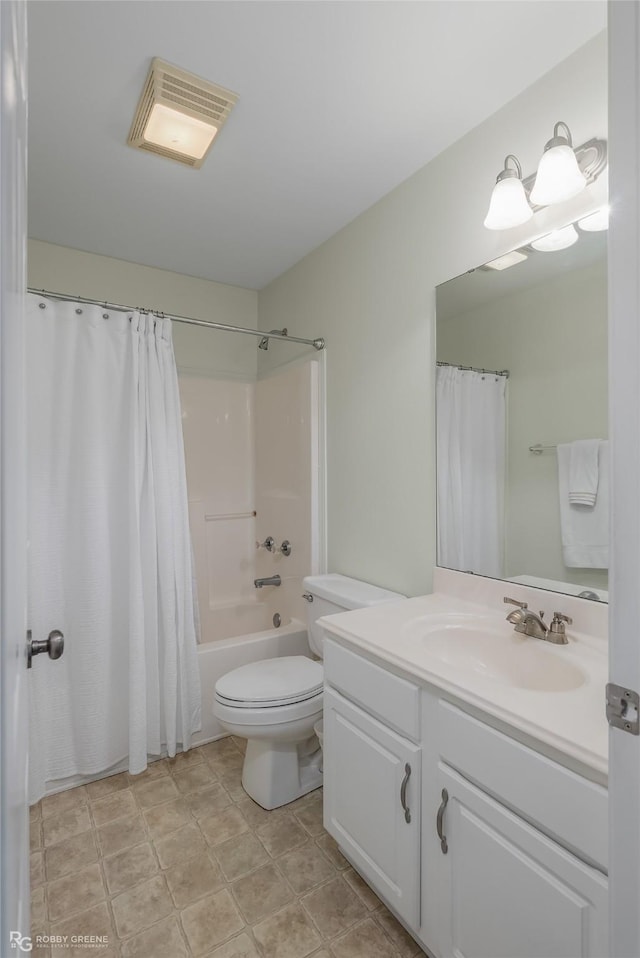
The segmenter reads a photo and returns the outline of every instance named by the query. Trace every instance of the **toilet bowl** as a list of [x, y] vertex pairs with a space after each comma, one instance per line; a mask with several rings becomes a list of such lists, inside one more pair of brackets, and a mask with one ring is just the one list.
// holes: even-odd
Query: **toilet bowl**
[[[234, 670], [221, 677], [216, 684], [213, 711], [220, 724], [230, 733], [248, 739], [242, 775], [242, 785], [247, 794], [265, 809], [272, 809], [291, 802], [322, 785], [322, 753], [313, 727], [323, 716], [323, 669], [320, 663], [304, 656], [288, 656], [258, 661]], [[305, 577], [309, 643], [312, 651], [321, 658], [324, 635], [316, 620], [325, 615], [401, 599], [401, 595], [339, 575]]]

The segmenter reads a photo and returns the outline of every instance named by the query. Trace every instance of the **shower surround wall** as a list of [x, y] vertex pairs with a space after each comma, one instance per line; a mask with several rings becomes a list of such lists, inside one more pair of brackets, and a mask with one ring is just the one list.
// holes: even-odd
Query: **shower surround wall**
[[255, 477], [253, 439], [254, 429], [255, 384], [195, 376], [181, 372], [179, 376], [189, 501], [190, 523], [196, 570], [202, 642], [209, 642], [267, 628], [255, 607], [253, 580], [255, 573]]
[[[290, 617], [305, 619], [304, 603], [301, 597], [302, 577], [318, 570], [317, 513], [318, 462], [317, 413], [317, 361], [310, 361], [284, 370], [268, 379], [253, 383], [211, 379], [179, 372], [191, 529], [197, 576], [202, 643], [212, 643], [269, 629], [276, 611], [286, 626]], [[271, 535], [279, 548], [285, 538], [291, 542], [293, 554], [271, 553], [257, 545]], [[280, 574], [283, 585], [255, 590], [254, 578]]]
[[320, 572], [319, 495], [320, 479], [319, 444], [319, 361], [311, 360], [304, 363], [286, 367], [268, 378], [259, 380], [256, 385], [256, 413], [255, 426], [257, 534], [261, 543], [269, 534], [274, 537], [279, 548], [284, 540], [290, 541], [292, 550], [289, 556], [260, 549], [257, 558], [257, 576], [281, 575], [281, 587], [263, 589], [271, 613], [287, 611], [289, 615], [304, 621], [306, 616], [306, 603], [302, 597], [302, 577]]

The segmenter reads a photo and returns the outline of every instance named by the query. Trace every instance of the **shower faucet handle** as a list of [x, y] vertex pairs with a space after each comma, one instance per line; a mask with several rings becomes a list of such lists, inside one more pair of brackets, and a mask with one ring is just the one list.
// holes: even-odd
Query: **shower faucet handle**
[[281, 545], [278, 551], [282, 553], [286, 557], [290, 556], [292, 552], [292, 548], [291, 544], [288, 540], [284, 540]]
[[258, 548], [265, 548], [269, 552], [274, 553], [276, 550], [275, 540], [272, 536], [268, 536], [263, 542], [258, 544]]

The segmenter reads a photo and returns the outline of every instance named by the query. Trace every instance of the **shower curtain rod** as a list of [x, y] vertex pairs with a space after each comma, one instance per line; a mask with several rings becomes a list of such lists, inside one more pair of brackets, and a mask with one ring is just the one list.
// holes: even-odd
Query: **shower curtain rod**
[[163, 313], [159, 311], [110, 303], [79, 296], [59, 293], [28, 287], [27, 292], [58, 300], [98, 306], [108, 309], [125, 312], [133, 312], [137, 311], [149, 313], [160, 318], [166, 318], [176, 322], [219, 330], [252, 335], [265, 339], [274, 339], [313, 346], [317, 350], [325, 349], [325, 340], [320, 337], [313, 340], [259, 330], [201, 320], [189, 317]]
[[437, 361], [436, 365], [444, 367], [452, 367], [467, 371], [472, 371], [480, 373], [501, 376], [503, 376], [508, 379], [510, 375], [509, 370], [492, 370], [470, 366], [450, 363], [442, 361]]

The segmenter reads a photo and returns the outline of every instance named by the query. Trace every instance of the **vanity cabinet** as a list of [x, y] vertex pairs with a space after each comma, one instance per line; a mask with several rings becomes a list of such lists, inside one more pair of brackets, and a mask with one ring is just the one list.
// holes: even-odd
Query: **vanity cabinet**
[[565, 958], [604, 958], [607, 954], [607, 881], [604, 875], [584, 863], [442, 763], [437, 774], [443, 833], [446, 837], [447, 853], [439, 852], [440, 858], [434, 871], [439, 905], [439, 942], [442, 958]]
[[324, 764], [324, 806], [325, 826], [361, 874], [412, 928], [420, 925], [420, 882], [421, 756], [420, 747], [399, 735], [328, 687], [325, 691], [324, 720], [324, 749], [328, 760]]
[[435, 958], [607, 958], [607, 789], [518, 740], [501, 724], [430, 687], [422, 687], [328, 637], [325, 644], [324, 824], [354, 866]]

